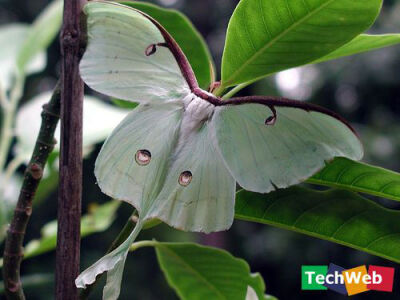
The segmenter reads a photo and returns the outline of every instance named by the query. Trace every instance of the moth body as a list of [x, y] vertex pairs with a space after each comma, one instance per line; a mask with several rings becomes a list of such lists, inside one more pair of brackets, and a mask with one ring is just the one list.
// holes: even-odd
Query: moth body
[[186, 138], [190, 133], [195, 131], [202, 127], [202, 126], [207, 120], [211, 119], [215, 109], [215, 105], [212, 104], [191, 93], [190, 97], [190, 101], [186, 101], [184, 104], [184, 110], [183, 117], [181, 125], [181, 135]]

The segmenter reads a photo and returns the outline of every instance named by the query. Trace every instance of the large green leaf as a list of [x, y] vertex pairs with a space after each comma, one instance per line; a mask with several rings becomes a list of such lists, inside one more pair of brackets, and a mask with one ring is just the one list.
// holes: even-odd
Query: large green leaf
[[42, 51], [47, 48], [50, 43], [54, 38], [58, 32], [60, 28], [62, 19], [62, 12], [63, 2], [60, 0], [55, 0], [41, 13], [32, 25], [22, 47], [18, 54], [17, 61], [17, 65], [20, 71], [24, 72], [27, 65], [33, 57]]
[[162, 243], [156, 242], [154, 244], [160, 266], [164, 273], [168, 282], [175, 290], [181, 299], [196, 300], [196, 299], [241, 300], [245, 299], [249, 288], [257, 295], [259, 299], [263, 299], [265, 287], [262, 277], [258, 274], [251, 274], [248, 264], [243, 260], [234, 257], [226, 251], [214, 248], [201, 246], [196, 244], [188, 243]]
[[400, 263], [400, 211], [386, 209], [377, 204], [354, 193], [341, 190], [315, 191], [295, 186], [287, 189], [275, 191], [269, 194], [258, 194], [242, 190], [237, 194], [236, 205], [236, 218], [244, 220], [267, 224], [301, 233], [347, 246], [356, 249]]
[[153, 17], [155, 19], [173, 36], [187, 57], [196, 75], [200, 87], [207, 89], [214, 78], [212, 78], [214, 71], [214, 64], [207, 46], [203, 38], [186, 16], [176, 10], [170, 9], [165, 9], [155, 5], [147, 3], [131, 2], [126, 2], [122, 1], [123, 4], [133, 7], [142, 11]]
[[331, 52], [348, 42], [371, 26], [379, 12], [382, 2], [381, 0], [308, 0], [299, 1], [279, 0], [242, 0], [235, 10], [228, 26], [226, 43], [222, 63], [222, 85], [225, 87], [250, 81], [263, 77], [274, 72], [309, 63]]
[[352, 55], [365, 52], [374, 50], [398, 44], [400, 43], [400, 34], [389, 34], [375, 35], [361, 34], [346, 44], [325, 56], [320, 58], [314, 62], [317, 63]]
[[335, 158], [332, 162], [328, 163], [324, 169], [307, 180], [310, 183], [351, 190], [365, 193], [390, 199], [400, 201], [400, 174], [389, 170], [344, 158]]

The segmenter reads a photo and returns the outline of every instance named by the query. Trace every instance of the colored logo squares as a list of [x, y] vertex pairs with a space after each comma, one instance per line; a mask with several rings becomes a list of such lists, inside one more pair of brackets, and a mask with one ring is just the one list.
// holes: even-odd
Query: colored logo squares
[[345, 269], [337, 265], [331, 263], [329, 266], [302, 266], [302, 290], [325, 290], [329, 289], [341, 294], [350, 296], [373, 290], [385, 292], [392, 292], [393, 288], [394, 268], [370, 265], [368, 269], [365, 265], [349, 269]]

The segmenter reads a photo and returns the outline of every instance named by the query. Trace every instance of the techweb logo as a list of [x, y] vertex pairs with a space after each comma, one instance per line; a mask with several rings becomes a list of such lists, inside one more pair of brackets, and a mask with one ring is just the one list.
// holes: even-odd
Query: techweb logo
[[349, 269], [345, 269], [332, 263], [328, 266], [302, 266], [302, 290], [325, 290], [329, 289], [341, 294], [350, 296], [371, 290], [387, 292], [392, 292], [394, 275], [394, 268], [369, 265], [368, 272], [365, 265]]

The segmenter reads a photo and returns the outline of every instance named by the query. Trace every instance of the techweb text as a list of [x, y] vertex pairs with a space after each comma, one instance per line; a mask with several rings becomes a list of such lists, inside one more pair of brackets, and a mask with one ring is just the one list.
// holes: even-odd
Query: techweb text
[[394, 268], [378, 266], [369, 266], [368, 271], [365, 265], [350, 269], [345, 269], [332, 263], [328, 266], [302, 266], [302, 290], [325, 290], [329, 289], [338, 293], [349, 296], [372, 290], [388, 292], [392, 292], [394, 275]]

